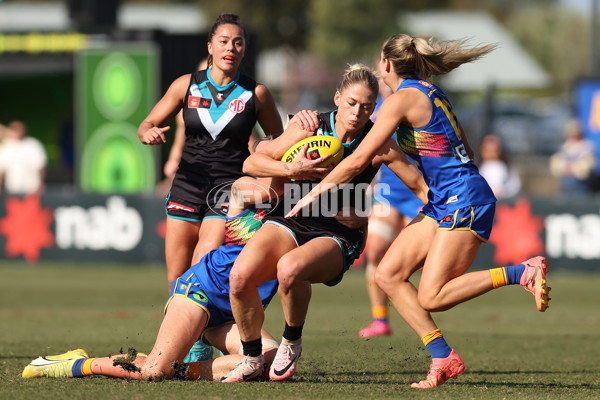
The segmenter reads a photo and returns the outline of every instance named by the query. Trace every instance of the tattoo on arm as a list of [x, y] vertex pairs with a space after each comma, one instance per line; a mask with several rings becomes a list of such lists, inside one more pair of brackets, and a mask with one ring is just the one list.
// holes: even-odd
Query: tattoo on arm
[[251, 151], [255, 152], [260, 142], [265, 141], [272, 140], [274, 136], [270, 135], [266, 135], [265, 137], [260, 138], [256, 138], [256, 139], [253, 145], [253, 150]]

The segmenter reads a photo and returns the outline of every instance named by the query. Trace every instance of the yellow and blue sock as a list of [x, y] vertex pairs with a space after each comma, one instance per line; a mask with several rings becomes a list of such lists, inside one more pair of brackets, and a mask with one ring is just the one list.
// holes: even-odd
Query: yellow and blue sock
[[445, 358], [449, 356], [452, 350], [443, 337], [440, 329], [436, 329], [421, 338], [424, 344], [430, 353], [433, 358]]
[[87, 376], [93, 375], [91, 368], [92, 361], [96, 358], [82, 358], [75, 361], [72, 368], [73, 377], [77, 378]]
[[375, 306], [377, 307], [372, 307], [372, 313], [373, 321], [378, 321], [386, 323], [389, 323], [388, 316], [388, 307], [386, 306]]
[[509, 285], [519, 284], [521, 277], [524, 272], [525, 268], [525, 264], [516, 265], [498, 268], [494, 268], [489, 270], [490, 272], [494, 289], [504, 286]]

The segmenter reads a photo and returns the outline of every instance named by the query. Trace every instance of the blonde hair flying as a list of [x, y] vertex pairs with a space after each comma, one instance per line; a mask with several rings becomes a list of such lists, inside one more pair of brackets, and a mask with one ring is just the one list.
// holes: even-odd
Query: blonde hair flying
[[441, 75], [447, 73], [465, 63], [475, 61], [496, 48], [498, 44], [491, 44], [468, 48], [466, 40], [455, 40], [435, 41], [431, 36], [420, 36], [414, 37], [407, 34], [396, 34], [389, 38], [383, 45], [382, 52], [384, 58], [390, 60], [396, 74], [403, 78], [410, 78], [427, 79], [434, 75]]

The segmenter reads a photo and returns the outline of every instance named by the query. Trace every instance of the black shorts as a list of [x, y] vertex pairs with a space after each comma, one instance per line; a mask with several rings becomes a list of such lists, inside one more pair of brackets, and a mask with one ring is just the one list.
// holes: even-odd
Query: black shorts
[[165, 209], [167, 217], [194, 222], [200, 222], [208, 218], [218, 218], [225, 219], [227, 211], [227, 204], [221, 204], [217, 206], [206, 204], [198, 204], [173, 196], [172, 196], [170, 192], [165, 201]]
[[[316, 238], [331, 238], [337, 242], [342, 252], [343, 260], [343, 267], [339, 276], [332, 280], [323, 284], [329, 286], [334, 286], [341, 282], [344, 274], [361, 254], [364, 248], [363, 237], [363, 231], [359, 229], [353, 230], [346, 228], [346, 234], [341, 233], [337, 229], [333, 229], [330, 224], [320, 224], [318, 219], [307, 217], [302, 217], [286, 219], [280, 216], [267, 215], [265, 219], [266, 223], [274, 224], [282, 227], [290, 233], [296, 242], [298, 247]], [[310, 225], [303, 223], [309, 221]]]

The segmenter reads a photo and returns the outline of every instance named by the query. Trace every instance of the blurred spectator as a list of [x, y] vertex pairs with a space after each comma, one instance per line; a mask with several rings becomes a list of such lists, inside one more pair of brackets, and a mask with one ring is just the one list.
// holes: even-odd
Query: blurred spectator
[[480, 148], [480, 158], [479, 169], [480, 173], [487, 181], [497, 199], [509, 198], [518, 194], [522, 185], [520, 177], [516, 170], [510, 165], [505, 155], [501, 140], [496, 134], [489, 134], [483, 137]]
[[594, 143], [584, 138], [580, 122], [574, 119], [568, 122], [565, 127], [565, 140], [559, 151], [551, 156], [550, 161], [550, 169], [553, 176], [560, 178], [561, 184], [561, 189], [563, 193], [574, 194], [586, 194], [592, 192], [592, 182], [593, 174], [596, 164], [596, 159], [594, 151]]
[[45, 168], [47, 163], [47, 155], [42, 145], [37, 139], [27, 136], [27, 129], [25, 123], [21, 121], [12, 121], [7, 127], [1, 126], [0, 130], [4, 130], [4, 137], [0, 151], [0, 193], [4, 188], [8, 194], [40, 194], [44, 187]]

